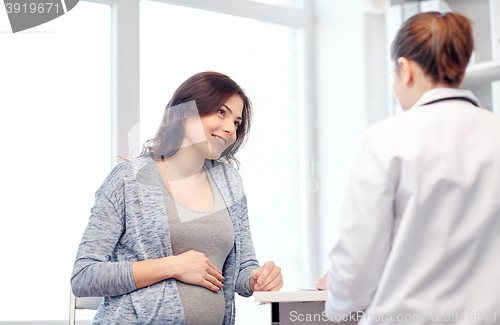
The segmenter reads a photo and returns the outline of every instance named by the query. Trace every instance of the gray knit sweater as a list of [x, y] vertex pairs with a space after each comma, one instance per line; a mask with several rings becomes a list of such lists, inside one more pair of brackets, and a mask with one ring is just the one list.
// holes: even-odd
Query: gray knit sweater
[[[80, 244], [72, 273], [71, 284], [73, 292], [77, 297], [94, 296], [105, 296], [92, 324], [185, 324], [183, 310], [175, 278], [168, 279], [138, 290], [133, 281], [131, 266], [132, 262], [159, 258], [172, 255], [169, 227], [159, 176], [153, 177], [142, 175], [152, 170], [148, 164], [154, 164], [152, 157], [142, 157], [121, 163], [112, 170], [96, 193], [95, 203], [86, 229]], [[255, 255], [250, 233], [247, 209], [247, 203], [240, 176], [235, 168], [225, 163], [206, 159], [205, 166], [210, 172], [223, 197], [233, 224], [235, 240], [233, 247], [224, 264], [223, 272], [224, 278], [225, 313], [223, 324], [234, 325], [235, 313], [234, 296], [235, 292], [245, 297], [251, 296], [252, 292], [249, 286], [250, 273], [259, 267]]]

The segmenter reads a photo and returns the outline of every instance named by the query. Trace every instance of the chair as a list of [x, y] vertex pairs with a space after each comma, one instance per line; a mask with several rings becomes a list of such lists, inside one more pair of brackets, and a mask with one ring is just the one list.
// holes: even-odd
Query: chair
[[69, 325], [75, 325], [75, 315], [76, 309], [80, 309], [97, 310], [103, 299], [102, 297], [85, 297], [81, 298], [75, 297], [72, 291], [70, 289], [70, 312]]

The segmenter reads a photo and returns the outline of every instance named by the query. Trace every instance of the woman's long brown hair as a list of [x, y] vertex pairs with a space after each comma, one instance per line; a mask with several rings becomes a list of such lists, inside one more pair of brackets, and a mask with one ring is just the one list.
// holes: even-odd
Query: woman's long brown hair
[[243, 102], [242, 120], [236, 132], [236, 141], [230, 146], [224, 150], [219, 159], [235, 165], [239, 168], [240, 163], [234, 156], [242, 147], [245, 144], [250, 127], [252, 112], [251, 102], [239, 85], [226, 75], [215, 72], [202, 72], [191, 77], [179, 86], [168, 103], [158, 130], [155, 136], [144, 143], [140, 156], [144, 156], [149, 155], [156, 158], [163, 156], [166, 158], [173, 156], [180, 148], [184, 135], [184, 114], [197, 113], [201, 117], [210, 115], [216, 113], [229, 98], [236, 94], [240, 96]]

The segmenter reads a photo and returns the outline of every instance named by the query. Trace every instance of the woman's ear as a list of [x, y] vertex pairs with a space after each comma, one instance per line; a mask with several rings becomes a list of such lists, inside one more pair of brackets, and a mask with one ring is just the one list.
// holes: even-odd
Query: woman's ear
[[403, 85], [407, 86], [411, 84], [413, 80], [413, 70], [411, 65], [408, 59], [403, 57], [400, 57], [397, 62], [398, 62], [398, 73]]

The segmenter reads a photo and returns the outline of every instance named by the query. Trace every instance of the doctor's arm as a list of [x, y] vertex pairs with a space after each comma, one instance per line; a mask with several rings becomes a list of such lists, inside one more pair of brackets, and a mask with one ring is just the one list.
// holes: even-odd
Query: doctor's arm
[[393, 205], [399, 169], [398, 160], [384, 156], [384, 147], [380, 146], [378, 141], [366, 133], [357, 157], [351, 179], [351, 183], [345, 197], [342, 209], [340, 231], [340, 237], [330, 254], [331, 266], [327, 273], [327, 299], [325, 307], [329, 314], [348, 314], [349, 312], [365, 310], [372, 300], [384, 269], [391, 247], [391, 240], [394, 216]]

